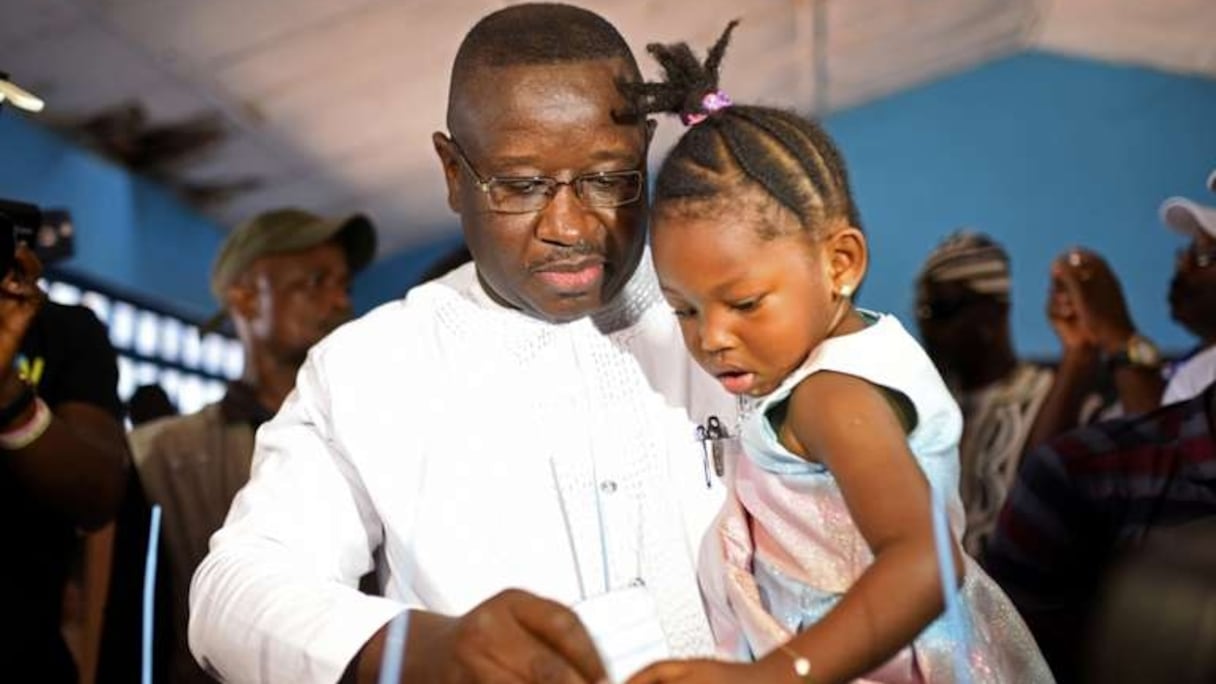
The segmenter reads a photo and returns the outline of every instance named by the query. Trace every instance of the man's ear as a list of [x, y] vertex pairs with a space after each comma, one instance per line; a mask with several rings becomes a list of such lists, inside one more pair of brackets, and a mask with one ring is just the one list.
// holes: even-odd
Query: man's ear
[[256, 290], [252, 281], [252, 274], [245, 274], [236, 279], [228, 287], [225, 292], [226, 309], [230, 314], [234, 314], [246, 319], [254, 318], [257, 314], [259, 305]]
[[442, 167], [447, 188], [447, 199], [450, 209], [454, 212], [459, 213], [460, 163], [456, 156], [451, 139], [441, 132], [435, 132], [432, 137], [434, 148]]
[[850, 226], [838, 230], [827, 239], [830, 274], [837, 293], [846, 296], [850, 296], [857, 291], [866, 273], [868, 266], [868, 249], [864, 234], [860, 229]]

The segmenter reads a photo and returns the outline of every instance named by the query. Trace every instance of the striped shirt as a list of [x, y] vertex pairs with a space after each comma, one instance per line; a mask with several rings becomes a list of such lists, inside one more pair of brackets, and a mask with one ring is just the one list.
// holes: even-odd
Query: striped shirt
[[1095, 424], [1063, 435], [1027, 455], [984, 558], [986, 567], [1018, 607], [1061, 682], [1074, 679], [1085, 642], [1085, 630], [1106, 570], [1120, 555], [1144, 543], [1153, 532], [1216, 514], [1216, 450], [1208, 408], [1216, 395], [1216, 384], [1192, 400], [1164, 407], [1141, 416]]

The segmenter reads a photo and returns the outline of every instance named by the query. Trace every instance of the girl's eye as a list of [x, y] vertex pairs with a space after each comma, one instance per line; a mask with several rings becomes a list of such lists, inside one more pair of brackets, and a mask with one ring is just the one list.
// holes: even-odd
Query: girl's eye
[[738, 301], [730, 304], [732, 309], [739, 312], [749, 312], [755, 310], [758, 306], [762, 298], [760, 297], [756, 297]]
[[682, 308], [673, 306], [672, 308], [674, 313], [677, 318], [689, 318], [695, 316], [696, 311], [690, 307], [686, 307]]

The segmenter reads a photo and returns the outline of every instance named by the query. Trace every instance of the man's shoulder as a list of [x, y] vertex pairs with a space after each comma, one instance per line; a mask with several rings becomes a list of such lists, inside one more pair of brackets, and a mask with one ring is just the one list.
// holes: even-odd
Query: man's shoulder
[[1206, 368], [1216, 366], [1216, 344], [1205, 347], [1196, 348], [1192, 353], [1178, 361], [1176, 369], [1177, 373], [1185, 372], [1191, 369]]
[[1185, 383], [1187, 387], [1198, 389], [1206, 387], [1216, 380], [1216, 345], [1199, 351], [1177, 365], [1174, 370], [1171, 382]]
[[184, 449], [197, 448], [202, 442], [209, 429], [222, 422], [221, 407], [217, 402], [207, 405], [195, 413], [179, 416], [173, 416], [161, 418], [135, 428], [128, 435], [133, 457], [137, 465], [142, 465], [150, 460], [163, 457], [167, 454]]
[[103, 339], [109, 344], [105, 326], [92, 310], [82, 305], [69, 305], [47, 300], [38, 314], [35, 324], [44, 327], [51, 333], [50, 337], [69, 342], [95, 341], [95, 339]]
[[90, 308], [77, 304], [66, 304], [49, 300], [44, 303], [43, 308], [39, 311], [39, 315], [57, 323], [85, 326], [94, 325], [101, 325], [100, 321]]
[[456, 304], [464, 298], [460, 291], [444, 284], [444, 280], [427, 282], [413, 288], [403, 297], [381, 304], [359, 317], [344, 324], [316, 346], [326, 354], [334, 350], [357, 349], [367, 346], [381, 346], [386, 340], [386, 334], [396, 343], [408, 344], [411, 339], [423, 336], [439, 323], [438, 313]]

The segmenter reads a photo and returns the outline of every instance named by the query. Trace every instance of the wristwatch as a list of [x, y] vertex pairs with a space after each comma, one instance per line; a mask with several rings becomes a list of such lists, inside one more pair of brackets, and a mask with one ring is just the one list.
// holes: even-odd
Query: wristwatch
[[1152, 341], [1138, 333], [1133, 333], [1127, 342], [1124, 350], [1107, 357], [1106, 362], [1111, 368], [1128, 367], [1133, 367], [1149, 369], [1159, 368], [1162, 364], [1162, 358], [1159, 350]]

